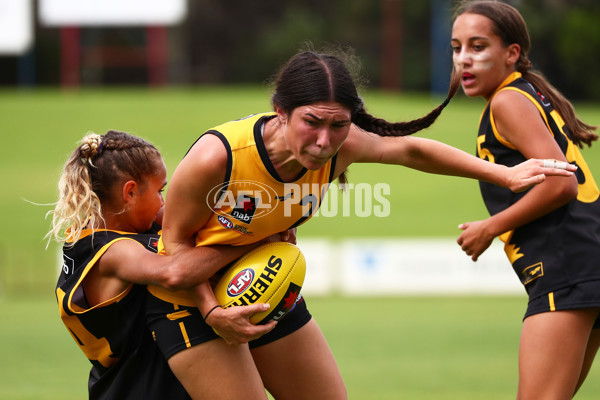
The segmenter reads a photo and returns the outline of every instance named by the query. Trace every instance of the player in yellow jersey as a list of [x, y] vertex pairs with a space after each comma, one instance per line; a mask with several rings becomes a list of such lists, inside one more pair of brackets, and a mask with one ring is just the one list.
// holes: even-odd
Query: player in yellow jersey
[[[395, 164], [433, 173], [462, 176], [484, 180], [515, 190], [521, 190], [542, 181], [547, 173], [571, 177], [573, 172], [543, 168], [543, 160], [531, 160], [512, 168], [488, 163], [459, 150], [432, 140], [406, 136], [430, 126], [458, 88], [459, 82], [454, 80], [447, 100], [425, 117], [406, 123], [388, 123], [367, 113], [348, 70], [339, 57], [304, 50], [292, 58], [279, 73], [272, 101], [274, 112], [252, 116], [224, 124], [208, 131], [194, 144], [176, 170], [167, 197], [163, 236], [165, 254], [175, 254], [193, 247], [218, 243], [237, 244], [250, 243], [277, 232], [291, 232], [315, 213], [330, 182], [337, 178], [343, 179], [344, 171], [354, 162]], [[173, 371], [191, 395], [206, 399], [266, 399], [265, 390], [253, 390], [262, 384], [277, 399], [343, 399], [347, 397], [346, 388], [333, 356], [316, 322], [309, 314], [304, 301], [298, 301], [296, 308], [274, 326], [252, 326], [243, 307], [219, 308], [209, 284], [196, 288], [195, 295], [200, 304], [200, 316], [190, 306], [195, 303], [184, 295], [151, 289], [148, 314], [151, 327]], [[189, 315], [172, 321], [165, 316], [182, 307], [189, 311]], [[221, 334], [222, 340], [214, 334], [211, 327]]]
[[468, 96], [484, 98], [487, 102], [481, 118], [477, 140], [477, 155], [492, 164], [511, 166], [533, 157], [559, 160], [564, 165], [571, 162], [579, 167], [575, 176], [566, 179], [553, 177], [525, 192], [515, 193], [486, 182], [480, 182], [482, 196], [491, 215], [489, 219], [462, 224], [463, 232], [457, 241], [475, 261], [497, 235], [504, 241], [506, 254], [529, 295], [529, 302], [523, 323], [519, 353], [519, 372], [518, 399], [571, 399], [586, 378], [600, 343], [600, 192], [579, 148], [597, 139], [596, 129], [576, 118], [572, 105], [538, 73], [533, 70], [527, 54], [531, 45], [525, 22], [515, 7], [500, 2], [476, 1], [466, 3], [458, 12], [452, 31], [452, 43], [455, 67], [462, 70], [462, 87]]

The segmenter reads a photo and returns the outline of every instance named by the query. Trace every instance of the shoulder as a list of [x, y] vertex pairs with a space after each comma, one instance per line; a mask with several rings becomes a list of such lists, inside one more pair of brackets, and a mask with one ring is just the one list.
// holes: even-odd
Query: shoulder
[[228, 152], [224, 143], [220, 137], [212, 134], [205, 134], [199, 138], [177, 167], [173, 175], [170, 188], [179, 181], [184, 182], [188, 185], [198, 181], [200, 177], [204, 180], [215, 180], [223, 179], [228, 161]]
[[551, 135], [545, 121], [545, 117], [544, 112], [540, 105], [533, 99], [522, 92], [514, 90], [502, 90], [493, 97], [490, 107], [493, 118], [493, 122], [498, 135], [507, 141], [521, 152], [529, 157], [533, 157], [538, 152], [532, 152], [532, 147], [539, 146], [540, 141], [551, 139]]
[[355, 124], [351, 124], [350, 130], [346, 139], [338, 152], [338, 163], [342, 162], [346, 166], [361, 159], [368, 143], [371, 139], [370, 137], [375, 135], [362, 129]]
[[138, 261], [142, 257], [154, 254], [148, 250], [139, 242], [132, 238], [123, 236], [116, 239], [107, 244], [105, 250], [100, 259], [99, 266], [103, 275], [116, 275], [116, 271], [120, 269], [124, 265], [128, 265], [132, 264], [132, 261]]
[[504, 118], [519, 118], [530, 113], [537, 113], [538, 109], [530, 98], [520, 91], [508, 89], [504, 89], [499, 92], [491, 99], [490, 108], [496, 119], [499, 117]]
[[192, 163], [194, 160], [199, 162], [206, 160], [218, 163], [227, 160], [227, 151], [223, 136], [214, 134], [209, 132], [201, 136], [192, 147], [182, 162]]
[[115, 257], [122, 259], [126, 262], [128, 258], [136, 254], [141, 251], [147, 251], [141, 243], [134, 238], [125, 236], [121, 236], [114, 239], [110, 242], [105, 245], [105, 250], [103, 256]]

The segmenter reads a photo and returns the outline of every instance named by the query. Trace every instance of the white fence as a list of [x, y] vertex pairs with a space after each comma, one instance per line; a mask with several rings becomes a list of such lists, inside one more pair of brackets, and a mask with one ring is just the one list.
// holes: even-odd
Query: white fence
[[523, 294], [524, 290], [513, 270], [503, 250], [503, 243], [496, 239], [488, 250], [475, 263], [461, 250], [454, 239], [439, 238], [435, 239], [347, 239], [339, 240], [314, 239], [299, 239], [298, 244], [307, 259], [307, 273], [303, 290], [305, 294], [325, 295], [332, 293], [363, 296], [378, 295], [423, 294], [431, 295], [466, 294]]

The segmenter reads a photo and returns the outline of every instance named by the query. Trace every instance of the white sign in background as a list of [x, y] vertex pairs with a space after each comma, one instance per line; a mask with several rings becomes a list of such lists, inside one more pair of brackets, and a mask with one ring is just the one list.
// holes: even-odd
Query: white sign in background
[[27, 52], [31, 47], [33, 43], [33, 19], [32, 0], [0, 0], [0, 55], [21, 55]]
[[304, 239], [299, 238], [298, 244], [307, 261], [307, 270], [303, 293], [316, 295], [334, 293], [359, 296], [416, 294], [439, 295], [464, 294], [525, 294], [524, 289], [513, 271], [504, 251], [502, 242], [495, 240], [487, 251], [475, 263], [461, 250], [454, 239], [348, 239], [337, 241], [326, 239]]
[[147, 25], [174, 25], [180, 23], [187, 14], [187, 0], [39, 0], [39, 16], [41, 24], [45, 26], [118, 26]]

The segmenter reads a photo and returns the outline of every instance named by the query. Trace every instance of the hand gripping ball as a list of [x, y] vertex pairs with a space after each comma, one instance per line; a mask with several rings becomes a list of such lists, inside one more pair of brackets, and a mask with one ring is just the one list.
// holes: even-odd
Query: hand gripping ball
[[248, 305], [256, 303], [270, 303], [270, 308], [263, 312], [253, 315], [249, 321], [255, 324], [263, 324], [273, 320], [278, 321], [294, 308], [304, 281], [306, 270], [305, 258], [298, 247], [286, 242], [274, 242], [259, 246], [235, 261], [232, 266], [228, 268], [215, 287], [214, 292], [219, 303], [224, 308]]

